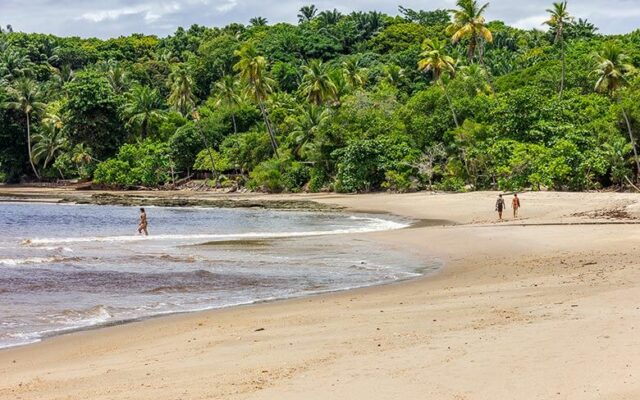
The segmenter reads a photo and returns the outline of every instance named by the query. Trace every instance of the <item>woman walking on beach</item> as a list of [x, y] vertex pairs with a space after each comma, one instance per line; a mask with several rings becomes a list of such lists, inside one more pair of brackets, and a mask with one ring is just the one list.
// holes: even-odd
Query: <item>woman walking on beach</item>
[[517, 193], [515, 193], [512, 202], [513, 213], [514, 219], [517, 219], [518, 217], [518, 212], [521, 205], [520, 204], [520, 200], [518, 197]]
[[148, 224], [147, 220], [147, 216], [144, 208], [140, 208], [140, 221], [138, 229], [138, 234], [142, 234], [144, 232], [144, 236], [148, 236], [147, 226]]
[[496, 202], [495, 209], [498, 213], [499, 216], [499, 220], [501, 221], [503, 220], [502, 215], [503, 215], [503, 211], [506, 207], [502, 194], [500, 194]]

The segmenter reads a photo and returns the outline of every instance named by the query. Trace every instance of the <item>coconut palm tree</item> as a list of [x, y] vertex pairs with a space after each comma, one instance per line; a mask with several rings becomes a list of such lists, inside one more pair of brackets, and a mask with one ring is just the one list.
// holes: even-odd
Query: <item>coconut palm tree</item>
[[67, 63], [60, 68], [58, 68], [51, 66], [50, 68], [53, 74], [53, 77], [56, 87], [60, 89], [67, 83], [73, 81], [75, 74], [71, 67]]
[[274, 131], [269, 120], [266, 108], [265, 103], [272, 91], [273, 80], [266, 75], [267, 63], [266, 59], [257, 53], [254, 47], [250, 45], [245, 45], [239, 50], [237, 50], [233, 53], [240, 59], [234, 66], [234, 70], [238, 72], [241, 80], [246, 84], [247, 95], [257, 103], [260, 109], [271, 143], [275, 156], [278, 157], [278, 146]]
[[484, 42], [492, 43], [493, 39], [491, 31], [486, 27], [484, 13], [488, 7], [489, 3], [479, 6], [476, 0], [457, 0], [458, 10], [449, 10], [453, 17], [453, 21], [447, 28], [447, 32], [451, 37], [452, 43], [457, 43], [464, 39], [468, 40], [467, 56], [470, 64], [477, 55], [482, 61]]
[[301, 85], [301, 91], [307, 98], [309, 102], [318, 105], [324, 104], [327, 100], [336, 99], [336, 95], [337, 89], [329, 74], [329, 67], [320, 60], [311, 60], [308, 64], [302, 67], [304, 74]]
[[365, 82], [366, 78], [365, 77], [366, 69], [361, 66], [361, 58], [357, 57], [351, 57], [342, 63], [342, 71], [345, 78], [349, 86], [353, 89], [357, 89], [363, 86]]
[[241, 96], [239, 93], [239, 82], [233, 75], [226, 75], [213, 86], [217, 96], [216, 106], [225, 105], [232, 109], [231, 116], [233, 125], [234, 133], [237, 133], [237, 125], [235, 115], [235, 109], [241, 104], [242, 100]]
[[38, 163], [44, 160], [42, 168], [46, 169], [49, 164], [66, 145], [67, 141], [62, 132], [62, 121], [58, 115], [48, 115], [41, 121], [39, 133], [38, 133], [33, 136], [34, 145], [32, 151], [34, 163]]
[[482, 65], [472, 64], [460, 68], [460, 74], [463, 80], [473, 92], [472, 94], [490, 94], [494, 91], [491, 86], [488, 72]]
[[292, 140], [295, 147], [293, 152], [296, 156], [300, 156], [306, 145], [308, 143], [314, 138], [317, 130], [321, 123], [328, 119], [330, 112], [330, 110], [314, 104], [306, 104], [302, 109], [302, 110], [294, 128], [291, 133]]
[[114, 60], [110, 60], [98, 64], [98, 68], [103, 72], [113, 90], [115, 94], [120, 94], [124, 93], [127, 89], [129, 84], [129, 77], [127, 72], [121, 65], [121, 64]]
[[266, 18], [262, 17], [254, 17], [250, 19], [249, 22], [252, 27], [259, 27], [266, 26], [268, 22]]
[[421, 58], [418, 62], [418, 67], [421, 72], [430, 72], [432, 76], [433, 82], [441, 87], [448, 102], [456, 127], [459, 127], [459, 125], [456, 113], [442, 77], [446, 75], [451, 77], [455, 76], [456, 68], [456, 61], [450, 56], [446, 54], [446, 40], [441, 41], [437, 40], [425, 39], [422, 45], [422, 52], [420, 55]]
[[4, 78], [7, 80], [14, 79], [25, 75], [29, 69], [30, 61], [27, 55], [20, 52], [12, 46], [5, 42], [0, 43], [0, 79]]
[[298, 18], [299, 23], [303, 23], [311, 21], [316, 15], [318, 11], [315, 5], [308, 5], [301, 7], [297, 16]]
[[[594, 57], [596, 64], [596, 68], [594, 72], [598, 79], [595, 85], [595, 90], [602, 93], [606, 93], [615, 103], [620, 103], [621, 99], [620, 92], [628, 83], [626, 75], [636, 69], [630, 63], [628, 57], [617, 44], [609, 42], [605, 44], [600, 52], [596, 53]], [[640, 160], [638, 156], [635, 139], [633, 133], [630, 121], [626, 112], [624, 105], [620, 104], [623, 116], [625, 121], [633, 151], [635, 161], [638, 173], [640, 174]]]
[[565, 28], [571, 23], [573, 19], [567, 11], [567, 2], [553, 3], [553, 8], [545, 10], [550, 14], [550, 19], [543, 23], [555, 30], [554, 42], [561, 45], [561, 59], [562, 65], [560, 89], [559, 90], [559, 96], [561, 99], [563, 92], [565, 83], [566, 75], [565, 37]]
[[23, 77], [16, 80], [12, 86], [7, 87], [6, 92], [11, 100], [3, 104], [3, 107], [16, 110], [23, 113], [25, 117], [26, 125], [27, 141], [29, 160], [33, 171], [37, 179], [41, 178], [35, 166], [32, 151], [32, 141], [30, 120], [33, 113], [37, 113], [43, 111], [46, 106], [41, 100], [42, 95], [39, 85], [32, 79]]
[[396, 87], [404, 80], [405, 76], [404, 69], [399, 66], [395, 64], [387, 64], [389, 65], [384, 65], [383, 70], [383, 81], [388, 83]]
[[147, 138], [149, 131], [149, 125], [154, 121], [164, 119], [164, 114], [162, 110], [164, 105], [161, 97], [156, 89], [152, 89], [146, 86], [136, 85], [126, 96], [126, 102], [124, 106], [124, 114], [128, 119], [128, 123], [133, 126], [139, 126], [142, 139]]
[[183, 66], [181, 65], [176, 67], [169, 76], [169, 82], [171, 89], [167, 102], [171, 107], [185, 117], [189, 115], [194, 109], [196, 102], [196, 98], [193, 92], [193, 88], [194, 84], [188, 70]]

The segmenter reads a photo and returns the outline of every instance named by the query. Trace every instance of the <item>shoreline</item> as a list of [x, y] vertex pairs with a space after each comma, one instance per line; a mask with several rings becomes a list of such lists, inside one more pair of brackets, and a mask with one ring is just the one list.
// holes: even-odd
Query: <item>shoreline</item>
[[[602, 398], [631, 399], [640, 396], [640, 384], [631, 378], [640, 372], [640, 340], [633, 328], [640, 325], [637, 297], [640, 292], [640, 268], [637, 261], [639, 235], [633, 225], [612, 223], [633, 222], [640, 213], [637, 194], [534, 193], [524, 197], [523, 220], [496, 224], [490, 208], [495, 192], [455, 195], [417, 193], [405, 195], [296, 195], [292, 196], [337, 205], [356, 212], [378, 210], [409, 218], [450, 220], [457, 225], [418, 227], [388, 232], [358, 234], [397, 249], [442, 259], [447, 265], [434, 275], [385, 285], [222, 309], [166, 316], [133, 323], [55, 337], [39, 343], [0, 351], [0, 397], [32, 399], [83, 398], [109, 399], [123, 397], [139, 399], [210, 398], [240, 399], [403, 398], [473, 399], [510, 398], [516, 390], [523, 399], [551, 398], [580, 399]], [[629, 218], [613, 219], [606, 216], [621, 208]], [[589, 366], [584, 369], [564, 368], [576, 364]], [[590, 222], [603, 225], [567, 225]]]

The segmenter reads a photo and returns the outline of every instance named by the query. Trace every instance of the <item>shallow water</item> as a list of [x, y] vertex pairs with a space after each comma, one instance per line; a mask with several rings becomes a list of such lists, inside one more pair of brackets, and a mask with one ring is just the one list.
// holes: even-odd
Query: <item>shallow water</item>
[[336, 213], [289, 212], [263, 210], [147, 207], [150, 237], [136, 236], [138, 209], [133, 207], [77, 205], [0, 203], [0, 348], [29, 343], [51, 335], [102, 324], [115, 323], [162, 314], [200, 310], [365, 286], [413, 277], [439, 266], [436, 261], [427, 264], [409, 255], [382, 248], [375, 243], [346, 233], [397, 229], [407, 226], [408, 222], [379, 216]]

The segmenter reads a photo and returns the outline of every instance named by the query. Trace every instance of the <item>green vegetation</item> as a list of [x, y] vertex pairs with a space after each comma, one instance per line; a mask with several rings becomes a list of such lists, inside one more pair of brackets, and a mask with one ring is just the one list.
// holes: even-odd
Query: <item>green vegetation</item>
[[309, 5], [297, 10], [298, 24], [272, 24], [262, 17], [252, 18], [249, 25], [233, 24], [218, 29], [194, 25], [165, 38], [137, 35], [107, 40], [72, 38], [4, 31], [0, 33], [0, 179], [10, 182], [80, 178], [115, 187], [163, 186], [197, 174], [207, 174], [214, 185], [271, 191], [332, 190], [347, 192], [379, 190], [410, 191], [426, 189], [461, 190], [497, 189], [510, 190], [535, 189], [584, 190], [637, 184], [640, 167], [636, 141], [640, 125], [640, 79], [635, 68], [640, 62], [640, 31], [614, 36], [600, 35], [590, 22], [571, 16], [571, 3], [550, 4], [548, 20], [537, 30], [521, 30], [484, 18], [489, 5], [470, 0], [458, 0], [455, 10], [413, 10], [400, 7], [399, 17], [373, 12], [342, 13]]

